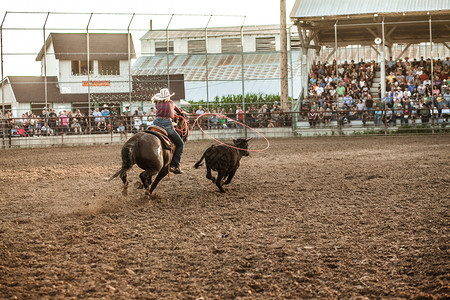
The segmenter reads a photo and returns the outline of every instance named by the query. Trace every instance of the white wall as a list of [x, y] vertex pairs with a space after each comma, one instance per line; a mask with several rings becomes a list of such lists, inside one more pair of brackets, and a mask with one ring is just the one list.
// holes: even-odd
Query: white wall
[[174, 41], [174, 52], [178, 54], [187, 54], [188, 52], [188, 39], [180, 39]]
[[15, 102], [15, 98], [13, 94], [11, 86], [9, 83], [10, 82], [6, 82], [4, 86], [5, 87], [0, 87], [0, 103], [11, 104], [14, 102]]
[[[46, 71], [47, 76], [58, 76], [59, 74], [59, 69], [58, 62], [54, 53], [55, 53], [53, 46], [53, 44], [51, 44], [47, 50], [46, 61], [47, 68]], [[45, 76], [44, 63], [44, 58], [42, 58], [41, 63], [41, 76]]]
[[29, 112], [31, 110], [30, 103], [22, 103], [14, 102], [12, 105], [12, 109], [13, 117], [18, 118], [19, 118], [23, 115], [22, 114]]
[[207, 49], [208, 53], [220, 53], [222, 52], [221, 45], [221, 38], [219, 38], [213, 37], [215, 38], [208, 38], [207, 43]]
[[[105, 80], [110, 81], [110, 86], [90, 86], [90, 93], [108, 93], [129, 92], [129, 65], [127, 60], [123, 60], [119, 62], [120, 74], [119, 76], [115, 75], [98, 75], [98, 62], [94, 60], [94, 75], [89, 76], [89, 80], [93, 81], [101, 81]], [[88, 86], [82, 86], [82, 82], [88, 80], [88, 76], [87, 75], [79, 76], [72, 76], [71, 71], [71, 61], [65, 60], [59, 62], [60, 70], [60, 76], [59, 80], [60, 90], [62, 94], [79, 93], [88, 93]]]

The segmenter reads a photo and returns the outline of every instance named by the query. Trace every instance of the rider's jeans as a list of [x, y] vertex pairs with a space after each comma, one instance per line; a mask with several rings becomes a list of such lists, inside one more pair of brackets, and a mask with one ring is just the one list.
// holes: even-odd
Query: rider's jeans
[[170, 119], [162, 119], [157, 118], [156, 117], [152, 124], [159, 126], [163, 128], [167, 131], [169, 138], [172, 140], [176, 147], [174, 153], [171, 163], [172, 168], [173, 167], [179, 167], [184, 147], [184, 143], [183, 141], [177, 132], [176, 132]]

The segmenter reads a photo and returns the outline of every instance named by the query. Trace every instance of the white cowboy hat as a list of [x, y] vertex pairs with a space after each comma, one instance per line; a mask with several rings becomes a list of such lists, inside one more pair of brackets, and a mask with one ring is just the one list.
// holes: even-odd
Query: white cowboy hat
[[175, 93], [170, 94], [169, 90], [166, 88], [162, 88], [159, 93], [157, 93], [154, 97], [154, 99], [158, 101], [162, 101], [167, 99], [174, 95]]

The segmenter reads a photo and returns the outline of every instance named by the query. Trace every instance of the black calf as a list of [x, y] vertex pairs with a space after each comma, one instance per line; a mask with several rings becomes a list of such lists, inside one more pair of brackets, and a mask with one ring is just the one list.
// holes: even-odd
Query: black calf
[[[248, 143], [249, 139], [238, 138], [240, 139], [233, 139], [234, 144], [233, 146], [240, 149], [232, 148], [226, 145], [213, 145], [206, 150], [201, 158], [193, 167], [198, 168], [202, 164], [202, 160], [205, 159], [207, 171], [206, 177], [216, 184], [221, 192], [225, 192], [222, 184], [229, 184], [234, 176], [240, 164], [240, 159], [244, 156], [249, 156], [248, 147]], [[211, 170], [217, 171], [217, 178], [213, 177], [211, 173]]]

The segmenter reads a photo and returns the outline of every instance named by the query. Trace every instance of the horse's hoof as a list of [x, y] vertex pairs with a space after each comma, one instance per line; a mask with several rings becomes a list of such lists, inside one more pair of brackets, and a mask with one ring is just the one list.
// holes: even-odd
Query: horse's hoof
[[143, 188], [143, 184], [140, 182], [135, 182], [135, 187], [138, 189], [142, 189]]
[[151, 194], [149, 190], [145, 190], [145, 195], [149, 197], [151, 196]]
[[122, 189], [122, 194], [123, 196], [127, 196], [128, 195], [128, 191], [124, 189], [123, 191]]

